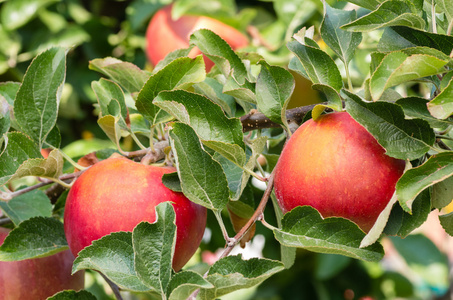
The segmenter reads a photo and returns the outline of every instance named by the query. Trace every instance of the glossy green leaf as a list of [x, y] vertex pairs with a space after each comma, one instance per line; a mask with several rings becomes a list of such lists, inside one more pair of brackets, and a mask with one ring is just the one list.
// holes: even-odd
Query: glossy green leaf
[[294, 53], [301, 63], [305, 72], [314, 84], [323, 84], [329, 86], [337, 91], [339, 91], [343, 86], [343, 81], [339, 69], [331, 57], [325, 52], [320, 49], [310, 46], [301, 44], [299, 41], [293, 40], [287, 43], [287, 46], [290, 51]]
[[112, 81], [102, 78], [98, 81], [93, 81], [91, 86], [93, 90], [96, 95], [101, 112], [102, 117], [110, 114], [108, 107], [111, 101], [115, 100], [119, 103], [120, 107], [120, 114], [123, 120], [126, 120], [128, 113], [127, 107], [126, 105], [125, 96], [122, 90], [119, 85]]
[[180, 121], [192, 127], [200, 138], [204, 141], [214, 141], [237, 145], [244, 150], [245, 147], [243, 140], [242, 125], [239, 119], [235, 118], [229, 118], [225, 115], [220, 106], [214, 103], [207, 98], [198, 94], [193, 93], [181, 90], [165, 91], [160, 93], [155, 99], [153, 103], [157, 106], [163, 109]]
[[432, 116], [438, 119], [445, 119], [453, 114], [453, 79], [451, 79], [446, 87], [433, 99], [427, 104], [428, 109]]
[[245, 81], [248, 77], [248, 74], [244, 64], [235, 52], [231, 48], [226, 41], [225, 41], [212, 31], [207, 29], [199, 29], [190, 36], [190, 44], [197, 46], [201, 52], [211, 59], [226, 77], [232, 72], [235, 79], [241, 86]]
[[15, 261], [33, 258], [48, 256], [67, 249], [68, 247], [63, 227], [63, 223], [53, 218], [35, 217], [22, 222], [17, 227], [11, 231], [0, 248], [0, 261]]
[[98, 119], [97, 123], [101, 128], [107, 136], [117, 147], [118, 148], [120, 147], [119, 142], [121, 138], [122, 134], [121, 133], [120, 123], [120, 119], [121, 118], [110, 115], [106, 115]]
[[383, 256], [383, 247], [379, 244], [374, 244], [364, 248], [360, 248], [360, 242], [364, 238], [365, 234], [357, 225], [346, 219], [333, 217], [323, 219], [319, 213], [313, 208], [309, 206], [297, 207], [290, 212], [286, 214], [282, 220], [282, 229], [274, 229], [274, 234], [277, 240], [282, 244], [291, 247], [297, 247], [316, 252], [334, 254], [338, 254], [367, 261], [379, 261]]
[[268, 117], [272, 121], [287, 126], [286, 113], [286, 108], [288, 104], [295, 87], [295, 82], [293, 77], [290, 72], [281, 67], [275, 66], [270, 66], [266, 61], [260, 61], [261, 69], [256, 82], [256, 97], [258, 110]]
[[280, 262], [267, 259], [254, 258], [247, 260], [243, 260], [239, 254], [238, 256], [230, 256], [223, 258], [218, 261], [210, 268], [206, 278], [215, 288], [209, 289], [201, 289], [200, 294], [199, 292], [200, 299], [214, 299], [240, 289], [253, 287], [259, 284], [271, 276], [283, 270], [284, 268]]
[[4, 135], [5, 139], [4, 149], [0, 156], [0, 185], [7, 183], [16, 172], [16, 171], [22, 163], [31, 158], [42, 158], [40, 151], [38, 147], [30, 138], [23, 134], [19, 132], [10, 132]]
[[421, 226], [427, 220], [428, 216], [431, 211], [430, 191], [426, 189], [419, 194], [414, 201], [412, 205], [412, 209], [411, 213], [405, 212], [399, 204], [395, 205], [392, 210], [384, 232], [387, 235], [399, 236], [404, 238], [417, 228]]
[[433, 56], [420, 54], [416, 55], [409, 55], [402, 52], [391, 52], [385, 56], [381, 63], [374, 72], [371, 77], [370, 86], [371, 95], [374, 101], [379, 100], [381, 96], [386, 89], [406, 82], [424, 77], [438, 74], [445, 71], [444, 66], [449, 62]]
[[14, 175], [11, 179], [15, 179], [28, 176], [33, 176], [47, 178], [51, 179], [53, 178], [57, 178], [62, 175], [63, 172], [64, 160], [60, 150], [56, 149], [50, 152], [49, 156], [45, 159], [41, 158], [29, 159], [22, 164], [20, 166], [17, 170]]
[[[254, 104], [256, 103], [255, 86], [246, 79], [243, 84], [239, 84], [237, 80], [232, 76], [228, 76], [226, 82], [223, 87], [223, 94], [229, 95], [246, 102]], [[241, 103], [238, 101], [239, 105]], [[244, 110], [248, 111], [247, 109]]]
[[21, 83], [17, 82], [1, 82], [0, 85], [0, 95], [4, 97], [9, 104], [9, 105], [14, 106], [14, 100], [18, 91], [20, 87]]
[[367, 32], [390, 26], [404, 26], [419, 29], [425, 29], [425, 22], [423, 18], [414, 13], [415, 8], [412, 3], [399, 0], [387, 0], [380, 5], [377, 9], [366, 15], [341, 27], [341, 29], [358, 32]]
[[453, 198], [453, 176], [445, 179], [433, 185], [431, 190], [432, 206], [435, 208], [440, 209], [447, 206], [448, 204], [452, 202]]
[[359, 45], [362, 39], [362, 34], [355, 32], [349, 32], [339, 28], [341, 26], [356, 19], [356, 11], [352, 10], [353, 11], [340, 10], [330, 7], [326, 2], [325, 4], [326, 13], [321, 25], [321, 35], [326, 44], [334, 51], [343, 62], [347, 65], [352, 58], [358, 45]]
[[189, 126], [183, 123], [174, 123], [170, 132], [170, 140], [174, 155], [179, 178], [180, 178], [183, 192], [191, 201], [216, 211], [221, 210], [225, 207], [229, 199], [228, 183], [226, 177], [220, 164], [216, 161], [203, 149], [200, 141], [194, 130]]
[[344, 90], [347, 111], [354, 119], [368, 130], [386, 150], [386, 154], [395, 158], [412, 160], [420, 157], [426, 153], [435, 142], [435, 134], [426, 121], [419, 119], [405, 119], [404, 113], [401, 107], [395, 104], [384, 102], [367, 103], [363, 101], [356, 95]]
[[135, 291], [147, 291], [150, 289], [144, 285], [137, 275], [134, 266], [134, 251], [132, 241], [132, 232], [114, 232], [95, 241], [89, 246], [81, 250], [74, 262], [72, 273], [85, 269], [91, 269], [99, 271], [107, 277], [113, 282], [123, 289]]
[[89, 62], [89, 68], [98, 72], [106, 76], [115, 82], [119, 84], [126, 90], [131, 93], [138, 92], [140, 91], [145, 83], [148, 79], [150, 75], [133, 64], [128, 62], [124, 62], [118, 59], [111, 57], [100, 59], [95, 59]]
[[41, 147], [47, 136], [56, 123], [60, 98], [65, 80], [66, 66], [66, 54], [67, 50], [63, 48], [52, 48], [37, 56], [30, 65], [24, 77], [22, 84], [17, 92], [14, 104], [14, 113], [16, 120], [23, 132], [28, 135]]
[[411, 169], [405, 172], [396, 185], [396, 190], [399, 202], [405, 211], [410, 212], [411, 210], [412, 203], [417, 195], [426, 188], [444, 180], [453, 175], [453, 152], [444, 152], [432, 156], [422, 165]]
[[202, 56], [198, 56], [197, 58], [193, 59], [186, 57], [179, 58], [171, 62], [164, 68], [150, 77], [139, 94], [136, 103], [137, 110], [142, 114], [150, 121], [152, 125], [162, 122], [168, 121], [172, 119], [170, 115], [153, 104], [152, 102], [159, 92], [166, 90], [183, 89], [187, 88], [198, 82], [202, 82], [205, 78], [206, 73]]
[[213, 78], [208, 77], [202, 82], [198, 83], [193, 86], [196, 92], [204, 95], [222, 108], [229, 117], [235, 116], [236, 108], [236, 104], [235, 100], [232, 96], [222, 93], [223, 88], [223, 84]]
[[1, 23], [9, 30], [14, 30], [26, 24], [34, 18], [39, 10], [45, 7], [54, 2], [58, 2], [58, 0], [16, 0], [12, 1], [8, 1], [2, 5], [1, 16]]
[[429, 100], [423, 98], [415, 97], [408, 97], [406, 98], [402, 98], [396, 101], [396, 104], [400, 105], [403, 109], [406, 116], [410, 118], [417, 118], [425, 120], [434, 128], [445, 129], [449, 126], [453, 124], [451, 120], [441, 120], [437, 119], [430, 114], [427, 104], [429, 103]]
[[453, 212], [450, 213], [442, 215], [439, 216], [440, 223], [443, 228], [444, 228], [445, 232], [451, 236], [453, 236]]
[[165, 202], [156, 206], [156, 222], [152, 224], [143, 221], [134, 228], [132, 236], [132, 243], [134, 248], [135, 262], [135, 269], [139, 278], [147, 286], [155, 290], [162, 295], [165, 294], [172, 275], [172, 264], [174, 249], [176, 242], [176, 236], [175, 213], [172, 204]]
[[97, 299], [94, 295], [89, 292], [85, 290], [78, 291], [70, 290], [67, 290], [59, 292], [51, 297], [47, 298], [47, 300], [95, 300]]
[[182, 271], [177, 273], [172, 277], [170, 282], [168, 286], [168, 299], [171, 300], [188, 299], [193, 292], [198, 289], [209, 289], [214, 287], [210, 282], [203, 278], [203, 276], [193, 271], [188, 270], [186, 271]]
[[0, 207], [3, 211], [5, 215], [9, 217], [13, 223], [17, 226], [22, 222], [31, 218], [40, 216], [43, 217], [52, 217], [52, 206], [49, 199], [43, 191], [39, 190], [34, 190], [18, 196], [17, 196], [6, 202], [0, 201]]
[[233, 16], [236, 12], [236, 4], [234, 0], [224, 0], [208, 1], [200, 5], [200, 2], [196, 0], [179, 0], [175, 2], [172, 11], [172, 18], [176, 19], [180, 17], [185, 14], [207, 15], [211, 17], [224, 17]]
[[453, 36], [449, 36], [444, 34], [437, 33], [437, 34], [402, 26], [396, 26], [391, 29], [398, 34], [402, 39], [406, 41], [412, 45], [418, 46], [422, 46], [436, 49], [442, 51], [445, 55], [450, 55], [451, 51], [453, 47]]

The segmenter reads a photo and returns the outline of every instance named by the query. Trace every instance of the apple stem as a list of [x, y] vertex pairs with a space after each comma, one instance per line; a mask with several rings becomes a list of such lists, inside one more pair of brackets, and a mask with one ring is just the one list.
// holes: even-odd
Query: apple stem
[[114, 293], [116, 299], [119, 300], [123, 300], [123, 299], [120, 293], [119, 289], [120, 288], [102, 273], [100, 272], [98, 273], [101, 275], [111, 288], [113, 293]]

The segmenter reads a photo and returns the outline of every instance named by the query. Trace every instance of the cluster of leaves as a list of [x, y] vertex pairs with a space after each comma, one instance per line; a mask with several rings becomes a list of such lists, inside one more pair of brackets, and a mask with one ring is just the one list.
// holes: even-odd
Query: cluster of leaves
[[[170, 270], [175, 238], [174, 212], [169, 204], [158, 206], [158, 220], [155, 224], [141, 223], [130, 233], [114, 233], [99, 240], [80, 252], [72, 270], [91, 269], [99, 271], [122, 289], [138, 292], [151, 292], [163, 298], [184, 299], [196, 291], [201, 299], [214, 299], [238, 289], [257, 285], [274, 274], [292, 266], [297, 248], [328, 254], [337, 254], [366, 261], [380, 261], [385, 253], [377, 240], [384, 234], [405, 237], [424, 222], [433, 208], [440, 209], [452, 202], [453, 194], [450, 183], [453, 171], [450, 129], [453, 123], [449, 116], [453, 113], [451, 76], [453, 40], [451, 33], [453, 9], [446, 1], [431, 2], [420, 0], [349, 0], [367, 10], [359, 19], [354, 11], [338, 10], [324, 3], [325, 13], [319, 32], [328, 48], [317, 42], [314, 28], [300, 30], [285, 46], [292, 55], [288, 68], [311, 81], [313, 89], [320, 91], [328, 102], [315, 107], [308, 116], [317, 118], [326, 108], [339, 111], [344, 109], [373, 135], [386, 150], [388, 155], [408, 162], [408, 169], [398, 183], [395, 196], [381, 215], [370, 233], [366, 234], [350, 221], [339, 218], [322, 218], [314, 208], [299, 207], [283, 216], [275, 204], [276, 228], [266, 223], [281, 246], [281, 262], [264, 258], [244, 260], [239, 256], [227, 256], [230, 246], [226, 248], [225, 256], [208, 269], [205, 276], [190, 270], [174, 273]], [[242, 237], [229, 238], [222, 219], [226, 208], [242, 218], [257, 220], [260, 214], [254, 199], [247, 194], [252, 176], [261, 179], [271, 172], [278, 155], [270, 154], [272, 145], [280, 143], [292, 132], [286, 109], [295, 86], [292, 74], [284, 67], [272, 65], [266, 53], [234, 52], [219, 36], [203, 28], [190, 37], [191, 48], [172, 52], [150, 72], [131, 63], [111, 57], [91, 60], [88, 67], [104, 76], [90, 84], [100, 106], [98, 124], [123, 155], [132, 156], [122, 148], [121, 140], [130, 136], [145, 153], [157, 142], [169, 138], [171, 157], [178, 174], [164, 176], [163, 181], [168, 187], [182, 192], [192, 201], [206, 207], [214, 213], [227, 243], [237, 243]], [[61, 219], [65, 193], [51, 206], [44, 191], [35, 188], [54, 182], [64, 186], [78, 174], [68, 175], [70, 158], [60, 150], [61, 139], [57, 124], [57, 113], [66, 78], [67, 48], [53, 47], [41, 53], [32, 61], [21, 83], [9, 82], [0, 85], [0, 132], [1, 136], [0, 177], [0, 207], [16, 226], [0, 248], [0, 261], [11, 261], [50, 255], [68, 248]], [[353, 83], [350, 66], [366, 33], [380, 31], [377, 50], [371, 53], [368, 74], [359, 85]], [[260, 127], [246, 134], [238, 117], [255, 109], [286, 130], [277, 132]], [[188, 59], [187, 55], [194, 45], [216, 64], [207, 75], [202, 56]], [[25, 176], [40, 177], [43, 183], [19, 189], [11, 188]], [[440, 222], [448, 233], [453, 233], [453, 214], [440, 216]], [[429, 95], [413, 95], [411, 89], [413, 82], [429, 88]], [[267, 169], [263, 171], [257, 160], [262, 153], [268, 160]], [[190, 8], [181, 1], [175, 12], [183, 13]], [[44, 148], [54, 149], [47, 158], [42, 158], [40, 151]], [[268, 183], [267, 198], [273, 185]], [[107, 154], [98, 152], [99, 159]]]

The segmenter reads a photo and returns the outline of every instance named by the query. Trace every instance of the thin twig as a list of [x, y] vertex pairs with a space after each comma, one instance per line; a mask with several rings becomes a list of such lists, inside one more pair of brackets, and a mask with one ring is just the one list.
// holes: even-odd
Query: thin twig
[[12, 223], [12, 220], [6, 217], [4, 218], [0, 218], [0, 226]]
[[119, 289], [120, 288], [103, 274], [104, 273], [99, 272], [99, 273], [109, 285], [111, 288], [114, 294], [116, 299], [119, 300], [123, 300], [123, 299], [120, 293]]

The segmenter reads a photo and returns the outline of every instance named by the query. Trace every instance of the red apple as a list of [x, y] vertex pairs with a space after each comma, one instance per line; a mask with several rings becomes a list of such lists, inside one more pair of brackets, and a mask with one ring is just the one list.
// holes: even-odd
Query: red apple
[[346, 112], [338, 112], [320, 116], [318, 120], [310, 120], [301, 125], [291, 137], [283, 150], [276, 167], [274, 180], [276, 196], [283, 211], [287, 212], [298, 206], [309, 205], [317, 209], [323, 217], [335, 216], [350, 219], [366, 232], [370, 230], [379, 215], [389, 202], [395, 190], [396, 183], [403, 173], [406, 162], [389, 157], [385, 154], [385, 150], [367, 130], [357, 122]]
[[[71, 276], [71, 273], [74, 257], [70, 251], [66, 250], [53, 255], [41, 258], [22, 260], [23, 261], [0, 262], [0, 299], [5, 300], [31, 299], [38, 300], [44, 300], [58, 292], [69, 289], [76, 290], [81, 290], [84, 286], [84, 272], [80, 271]], [[8, 234], [10, 230], [5, 228], [0, 227], [0, 246]]]
[[[249, 43], [248, 38], [236, 29], [217, 20], [206, 16], [199, 16], [185, 15], [176, 20], [172, 19], [171, 14], [172, 6], [169, 5], [156, 12], [149, 24], [146, 35], [147, 45], [146, 52], [150, 61], [154, 66], [168, 54], [175, 50], [189, 47], [189, 43], [190, 35], [195, 31], [203, 28], [212, 30], [229, 44], [233, 50], [247, 46]], [[202, 53], [198, 48], [193, 48], [188, 57], [194, 57]], [[215, 64], [204, 56], [207, 72]]]
[[143, 221], [153, 223], [156, 219], [155, 207], [160, 203], [167, 201], [172, 203], [176, 214], [177, 236], [172, 268], [176, 271], [181, 269], [193, 255], [198, 248], [206, 226], [207, 209], [192, 202], [181, 193], [172, 191], [163, 185], [161, 178], [163, 174], [174, 172], [176, 168], [168, 167], [158, 167], [137, 163], [125, 158], [119, 158], [110, 158], [97, 163], [82, 174], [76, 181], [70, 190], [67, 199], [64, 216], [64, 227], [69, 246], [74, 255], [97, 239], [114, 232], [123, 231], [132, 231], [137, 224]]

